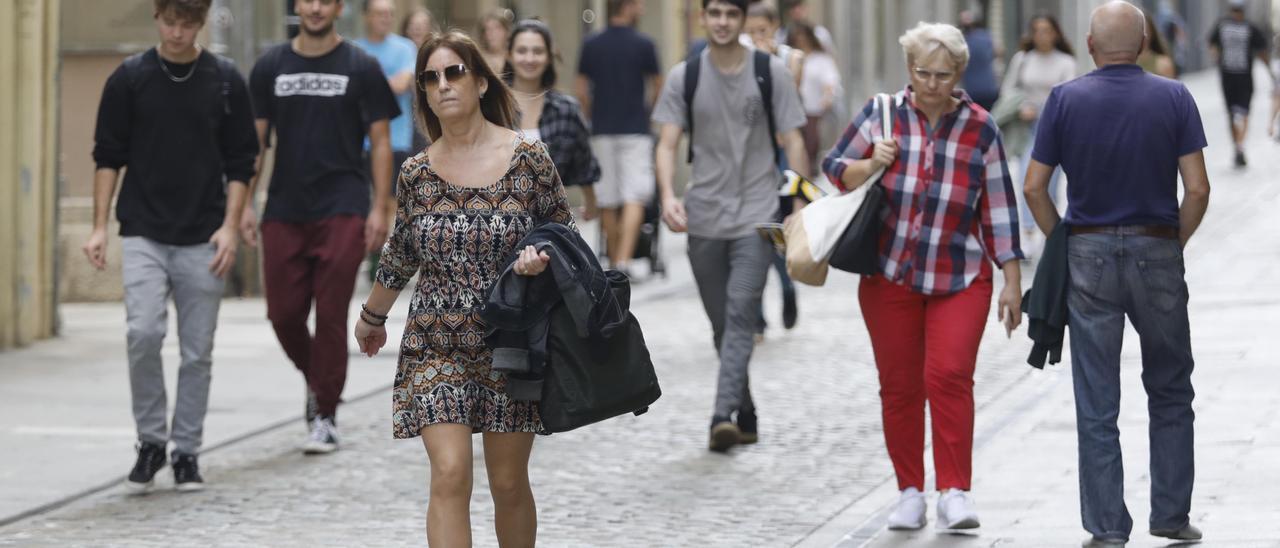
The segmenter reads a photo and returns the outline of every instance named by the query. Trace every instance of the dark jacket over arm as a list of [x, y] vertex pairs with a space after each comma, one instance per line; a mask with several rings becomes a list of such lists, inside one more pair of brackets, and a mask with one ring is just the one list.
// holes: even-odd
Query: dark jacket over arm
[[1050, 364], [1060, 363], [1068, 317], [1067, 294], [1069, 279], [1067, 239], [1068, 229], [1066, 223], [1059, 223], [1047, 239], [1042, 256], [1035, 273], [1032, 287], [1024, 294], [1022, 307], [1029, 318], [1028, 335], [1033, 341], [1033, 347], [1026, 363], [1034, 367], [1043, 369], [1047, 357]]

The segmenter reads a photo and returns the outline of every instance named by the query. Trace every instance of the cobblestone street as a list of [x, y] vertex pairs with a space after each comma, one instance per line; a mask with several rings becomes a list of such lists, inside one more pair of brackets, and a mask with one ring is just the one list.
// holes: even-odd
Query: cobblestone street
[[[931, 528], [904, 536], [882, 532], [885, 507], [897, 496], [881, 433], [878, 385], [869, 340], [856, 303], [856, 277], [834, 273], [824, 288], [800, 287], [800, 322], [793, 331], [781, 330], [779, 296], [773, 275], [765, 301], [770, 327], [752, 362], [752, 386], [760, 415], [760, 443], [719, 455], [705, 450], [717, 366], [710, 333], [678, 238], [666, 241], [671, 278], [639, 285], [632, 309], [642, 323], [664, 392], [651, 411], [536, 440], [530, 472], [539, 509], [539, 544], [552, 547], [781, 546], [1077, 546], [1084, 537], [1076, 504], [1075, 431], [1068, 361], [1039, 372], [1024, 364], [1030, 345], [1024, 327], [1007, 339], [992, 307], [974, 382], [978, 405], [974, 491], [984, 526], [977, 535], [939, 536]], [[421, 441], [391, 439], [390, 393], [363, 379], [339, 414], [343, 448], [332, 456], [304, 457], [298, 448], [306, 435], [301, 418], [207, 452], [200, 461], [208, 487], [203, 493], [177, 494], [167, 469], [161, 472], [156, 493], [132, 498], [119, 485], [0, 528], [0, 546], [391, 546], [424, 544], [423, 523], [427, 504], [428, 464]], [[1192, 519], [1205, 528], [1207, 546], [1280, 546], [1280, 514], [1268, 487], [1279, 482], [1280, 432], [1275, 326], [1280, 319], [1280, 242], [1275, 213], [1280, 206], [1279, 162], [1260, 122], [1254, 127], [1250, 170], [1236, 173], [1227, 166], [1225, 125], [1216, 77], [1198, 74], [1188, 80], [1199, 101], [1211, 147], [1206, 152], [1214, 192], [1206, 223], [1186, 252], [1196, 358], [1198, 479]], [[1147, 497], [1145, 400], [1137, 376], [1141, 357], [1134, 337], [1125, 346], [1125, 401], [1121, 417], [1135, 546], [1146, 546]], [[477, 436], [472, 525], [477, 546], [496, 546], [481, 447]], [[302, 384], [284, 363], [268, 363], [278, 398], [301, 411]], [[233, 398], [238, 385], [264, 382], [247, 375], [213, 387], [212, 407]], [[93, 451], [62, 455], [59, 467], [99, 458]], [[263, 320], [252, 344], [271, 347], [275, 339]], [[109, 372], [110, 389], [127, 391], [123, 368]], [[379, 358], [377, 372], [390, 384], [390, 360]], [[1267, 104], [1256, 99], [1254, 115], [1261, 117]], [[97, 480], [103, 482], [127, 471], [127, 466]], [[353, 355], [352, 369], [370, 363]], [[110, 446], [118, 453], [129, 450], [126, 442]], [[30, 468], [56, 476], [61, 470]], [[127, 418], [127, 406], [111, 412]]]

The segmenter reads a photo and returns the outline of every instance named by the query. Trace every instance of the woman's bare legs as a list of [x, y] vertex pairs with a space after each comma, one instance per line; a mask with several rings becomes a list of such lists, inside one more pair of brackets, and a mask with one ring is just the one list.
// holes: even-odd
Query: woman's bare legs
[[468, 547], [472, 546], [469, 506], [472, 490], [473, 476], [472, 427], [460, 424], [438, 424], [425, 427], [420, 431], [430, 462], [430, 494], [426, 524], [428, 546], [440, 548]]
[[529, 433], [505, 433], [485, 432], [483, 436], [484, 454], [490, 489], [495, 505], [495, 527], [499, 544], [503, 548], [532, 548], [535, 544], [537, 526], [536, 507], [529, 481], [528, 464], [535, 434]]

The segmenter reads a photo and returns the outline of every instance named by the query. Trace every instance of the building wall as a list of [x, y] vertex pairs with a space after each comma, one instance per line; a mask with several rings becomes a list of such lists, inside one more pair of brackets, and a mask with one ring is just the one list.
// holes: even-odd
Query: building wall
[[23, 345], [54, 334], [56, 326], [53, 238], [55, 233], [54, 208], [58, 176], [55, 158], [57, 125], [58, 31], [58, 10], [56, 5], [39, 0], [0, 0], [0, 127], [4, 128], [0, 133], [0, 348]]

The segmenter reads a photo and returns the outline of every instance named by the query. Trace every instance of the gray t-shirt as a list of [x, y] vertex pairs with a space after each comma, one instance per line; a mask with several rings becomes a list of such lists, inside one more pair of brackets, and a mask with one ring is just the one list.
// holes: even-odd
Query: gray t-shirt
[[[754, 235], [754, 224], [772, 221], [778, 207], [779, 172], [775, 163], [775, 144], [768, 132], [768, 121], [755, 75], [752, 50], [748, 50], [742, 70], [732, 75], [721, 74], [714, 66], [705, 50], [702, 54], [701, 69], [693, 103], [694, 123], [692, 181], [685, 197], [689, 235], [709, 239], [735, 239]], [[771, 57], [773, 108], [777, 131], [784, 132], [803, 126], [806, 119], [793, 78], [782, 59]], [[652, 117], [655, 122], [676, 124], [687, 130], [684, 91], [685, 61], [671, 69]]]

